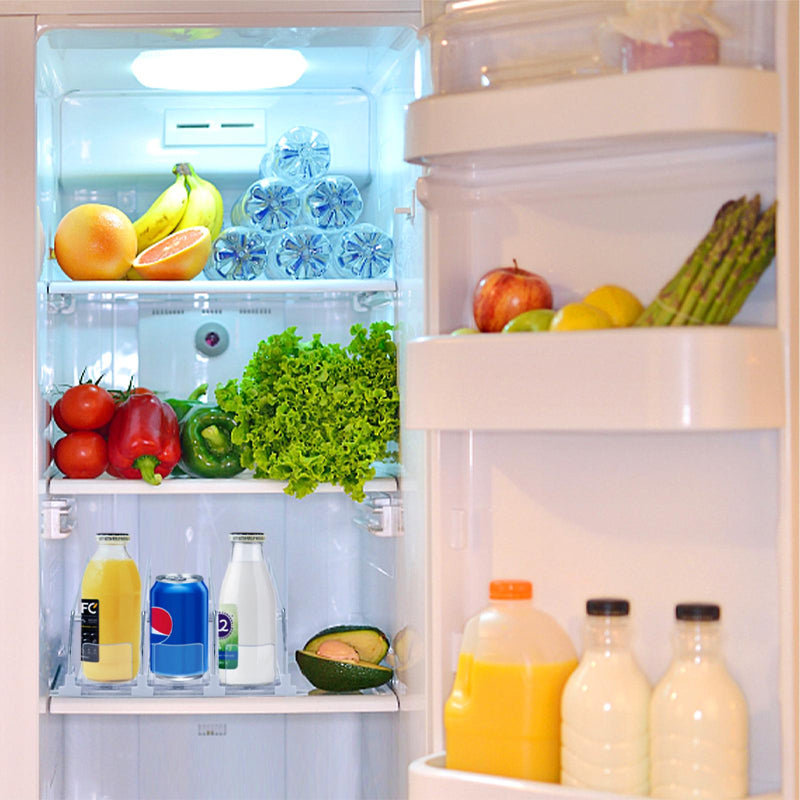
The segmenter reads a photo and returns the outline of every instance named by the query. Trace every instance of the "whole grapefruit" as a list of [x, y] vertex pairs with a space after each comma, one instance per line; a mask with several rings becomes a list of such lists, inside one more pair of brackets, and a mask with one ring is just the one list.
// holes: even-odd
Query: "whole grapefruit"
[[123, 278], [137, 254], [137, 237], [132, 222], [123, 212], [112, 206], [87, 202], [74, 208], [61, 219], [55, 234], [54, 250], [57, 262], [66, 275], [74, 280], [118, 280]]

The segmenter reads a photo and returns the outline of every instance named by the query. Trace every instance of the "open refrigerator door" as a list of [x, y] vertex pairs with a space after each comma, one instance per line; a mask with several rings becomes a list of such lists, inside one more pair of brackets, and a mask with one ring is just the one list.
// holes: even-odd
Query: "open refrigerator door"
[[[523, 779], [518, 772], [448, 770], [445, 704], [455, 684], [477, 681], [477, 666], [462, 677], [459, 655], [465, 623], [486, 606], [490, 579], [531, 580], [535, 606], [555, 616], [580, 649], [585, 602], [592, 597], [630, 600], [635, 655], [653, 687], [667, 671], [676, 604], [695, 601], [721, 605], [725, 656], [749, 706], [749, 796], [790, 799], [797, 795], [797, 277], [797, 9], [788, 4], [452, 2], [426, 29], [433, 63], [433, 93], [409, 106], [405, 158], [427, 168], [417, 190], [428, 219], [428, 335], [407, 345], [408, 388], [404, 413], [408, 427], [427, 431], [430, 490], [432, 752], [410, 766], [410, 798], [595, 797], [595, 791]], [[602, 285], [622, 287], [650, 306], [695, 249], [727, 200], [757, 197], [762, 213], [777, 200], [777, 256], [729, 324], [670, 325], [651, 319], [627, 329], [592, 330], [590, 324], [493, 333], [474, 315], [473, 292], [489, 270], [515, 265], [547, 279], [556, 315]], [[629, 14], [648, 15], [648, 8], [700, 7], [714, 16], [719, 46], [712, 57], [689, 46], [683, 63], [648, 63], [648, 57], [674, 58], [678, 48], [657, 39], [632, 46]], [[636, 64], [622, 60], [622, 46], [638, 54]]]

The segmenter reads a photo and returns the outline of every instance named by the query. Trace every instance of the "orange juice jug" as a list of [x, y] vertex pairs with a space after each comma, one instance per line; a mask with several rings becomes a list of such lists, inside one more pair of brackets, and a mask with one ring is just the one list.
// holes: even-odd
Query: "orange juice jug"
[[560, 704], [563, 687], [577, 664], [577, 655], [571, 639], [551, 616], [533, 607], [531, 582], [515, 580], [495, 580], [490, 583], [490, 605], [468, 621], [465, 627], [454, 686], [445, 706], [446, 764], [448, 768], [556, 783], [560, 777]]
[[81, 661], [85, 678], [99, 682], [121, 682], [133, 680], [139, 671], [141, 619], [141, 582], [138, 570], [126, 547], [130, 535], [123, 533], [97, 533], [98, 547], [85, 569], [81, 586]]

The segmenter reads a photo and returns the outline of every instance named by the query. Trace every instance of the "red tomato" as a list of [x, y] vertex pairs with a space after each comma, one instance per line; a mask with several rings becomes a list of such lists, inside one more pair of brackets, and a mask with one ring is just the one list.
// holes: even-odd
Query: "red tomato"
[[66, 433], [72, 433], [75, 429], [64, 421], [62, 413], [62, 403], [60, 398], [55, 404], [52, 411], [53, 417], [59, 429]]
[[64, 422], [74, 430], [94, 430], [100, 428], [109, 423], [114, 414], [115, 404], [113, 396], [105, 389], [95, 384], [87, 383], [74, 386], [67, 390], [59, 401], [61, 408], [61, 415]]
[[55, 446], [54, 457], [56, 465], [67, 478], [95, 478], [104, 472], [108, 464], [107, 441], [98, 433], [91, 431], [74, 431], [58, 441]]

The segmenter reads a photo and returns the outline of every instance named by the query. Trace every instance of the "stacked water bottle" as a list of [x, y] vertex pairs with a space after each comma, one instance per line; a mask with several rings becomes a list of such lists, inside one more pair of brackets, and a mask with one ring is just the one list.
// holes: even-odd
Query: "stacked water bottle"
[[223, 230], [214, 242], [211, 257], [205, 269], [206, 278], [227, 280], [344, 278], [366, 279], [384, 276], [390, 268], [393, 252], [393, 242], [389, 235], [374, 225], [359, 221], [364, 202], [355, 183], [345, 175], [328, 174], [331, 158], [328, 136], [319, 130], [299, 125], [286, 131], [263, 157], [259, 169], [260, 178], [248, 187], [230, 210], [231, 226]]

